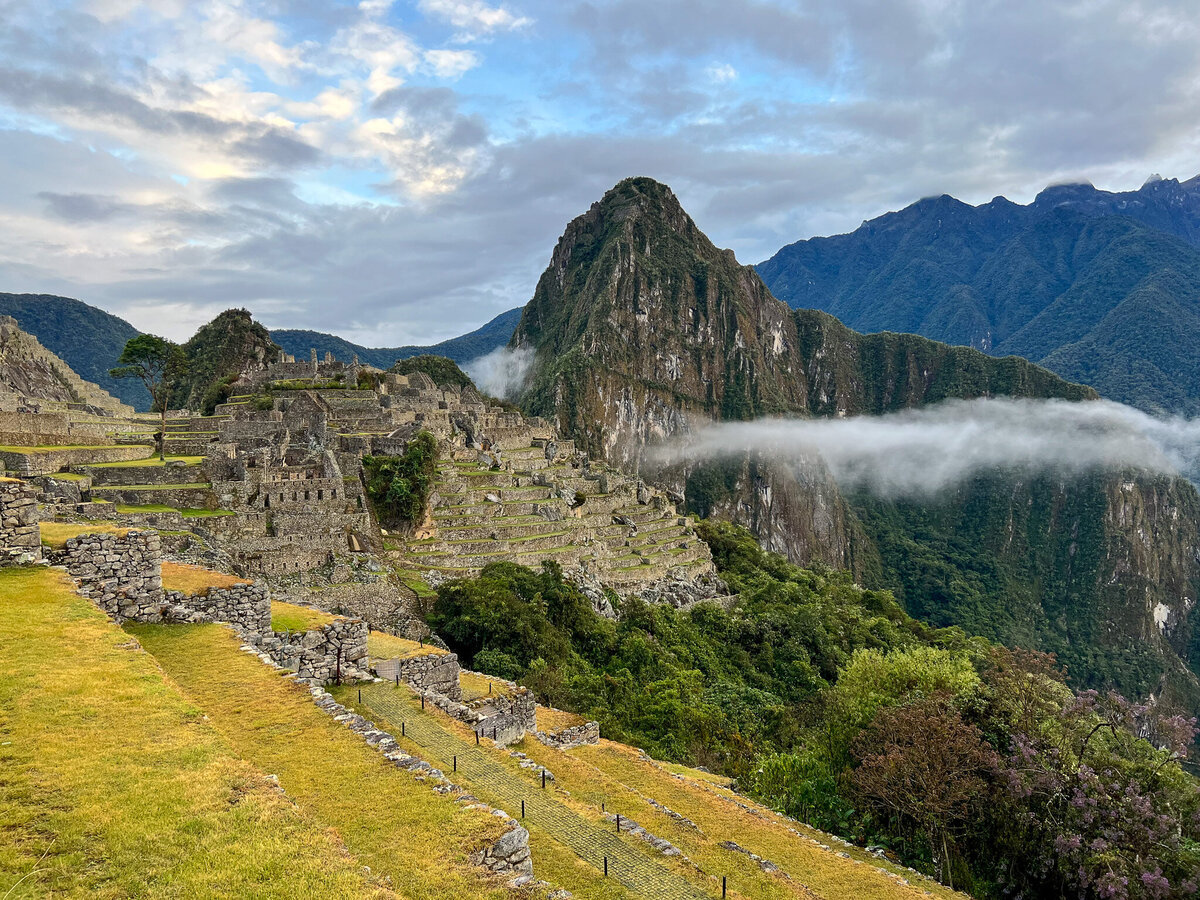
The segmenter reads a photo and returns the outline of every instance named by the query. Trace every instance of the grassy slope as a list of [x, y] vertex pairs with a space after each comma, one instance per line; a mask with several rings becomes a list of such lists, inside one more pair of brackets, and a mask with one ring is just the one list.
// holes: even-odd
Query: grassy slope
[[504, 827], [496, 818], [479, 811], [467, 810], [391, 765], [356, 736], [319, 711], [301, 686], [272, 672], [256, 658], [240, 652], [237, 636], [221, 626], [139, 626], [131, 630], [242, 757], [264, 770], [277, 774], [282, 789], [305, 811], [337, 833], [360, 864], [368, 865], [377, 876], [389, 878], [396, 892], [413, 900], [488, 898], [511, 900], [511, 892], [499, 883], [486, 880], [467, 861], [468, 854], [498, 837]]
[[[813, 840], [828, 842], [826, 835], [785, 819], [708, 781], [714, 777], [676, 766], [682, 778], [627, 746], [603, 740], [600, 745], [563, 752], [553, 750], [528, 737], [515, 747], [556, 775], [549, 796], [584, 819], [612, 829], [601, 817], [602, 802], [609, 813], [618, 812], [681, 848], [694, 865], [680, 865], [653, 852], [637, 838], [628, 836], [629, 845], [699, 888], [720, 895], [719, 875], [728, 875], [731, 897], [763, 899], [818, 896], [826, 898], [899, 898], [924, 896], [926, 889], [941, 897], [963, 896], [922, 878], [907, 886], [880, 871], [885, 868], [918, 879], [910, 873], [855, 850], [846, 858], [816, 846]], [[473, 755], [480, 752], [527, 783], [529, 802], [539, 803], [538, 770], [521, 770], [506, 751], [494, 749], [487, 740], [476, 748], [471, 729], [436, 710], [421, 711], [407, 689], [392, 690], [377, 686], [362, 692], [366, 703], [358, 708], [353, 688], [333, 689], [342, 702], [398, 733], [397, 713], [427, 731], [430, 724], [438, 725], [444, 734], [436, 748], [426, 740], [400, 742], [449, 772], [452, 752], [460, 754], [456, 780], [485, 800], [497, 787], [494, 777], [476, 783]], [[595, 861], [581, 860], [557, 839], [553, 829], [541, 827], [535, 819], [527, 820], [537, 875], [584, 898], [618, 896], [607, 883], [597, 884]], [[746, 855], [718, 845], [729, 839], [779, 865], [789, 877], [767, 874]], [[682, 824], [645, 802], [648, 796], [694, 821], [700, 831]], [[493, 802], [520, 803], [498, 795]]]
[[6, 674], [0, 685], [0, 896], [125, 897], [365, 897], [377, 893], [338, 845], [335, 834], [289, 803], [258, 770], [242, 759], [128, 636], [72, 591], [65, 577], [47, 568], [0, 570], [0, 653]]
[[285, 602], [273, 600], [271, 604], [271, 624], [272, 630], [280, 632], [286, 631], [301, 632], [321, 627], [334, 621], [335, 617], [319, 610]]

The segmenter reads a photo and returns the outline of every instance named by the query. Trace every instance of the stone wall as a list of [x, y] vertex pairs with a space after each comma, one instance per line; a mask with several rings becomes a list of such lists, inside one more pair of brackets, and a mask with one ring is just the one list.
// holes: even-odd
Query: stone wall
[[534, 735], [538, 741], [555, 749], [564, 750], [580, 746], [598, 743], [600, 736], [600, 729], [598, 723], [593, 720], [585, 723], [560, 730], [556, 732], [548, 732], [536, 731]]
[[220, 622], [230, 624], [249, 634], [263, 634], [270, 631], [271, 617], [271, 601], [267, 589], [261, 585], [252, 583], [235, 585], [228, 587], [213, 587], [201, 595], [186, 595], [176, 591], [166, 591], [166, 601], [170, 604], [170, 608], [164, 617], [164, 621], [177, 622]]
[[321, 684], [349, 677], [366, 677], [368, 626], [360, 619], [338, 619], [322, 627], [304, 632], [266, 632], [255, 642], [278, 666], [296, 673], [299, 678]]
[[461, 701], [462, 695], [459, 677], [461, 671], [457, 655], [452, 653], [429, 653], [424, 655], [403, 659], [379, 660], [372, 666], [379, 677], [391, 681], [399, 680], [411, 685], [419, 691], [433, 691], [454, 701]]
[[148, 622], [162, 622], [169, 608], [161, 583], [161, 542], [157, 532], [131, 530], [125, 535], [103, 534], [84, 534], [67, 540], [64, 549], [55, 554], [55, 562], [64, 566], [79, 585], [79, 593], [87, 597], [118, 622], [129, 619]]
[[66, 413], [38, 413], [5, 411], [0, 413], [0, 444], [11, 446], [101, 445], [109, 443], [108, 431], [111, 426], [93, 423], [73, 422]]
[[25, 564], [39, 561], [42, 556], [35, 487], [19, 480], [3, 479], [0, 483], [0, 564]]
[[476, 707], [473, 711], [477, 717], [472, 727], [482, 736], [490, 738], [500, 745], [506, 745], [518, 742], [528, 733], [536, 732], [536, 696], [525, 687], [517, 687], [507, 696], [489, 698], [486, 705]]

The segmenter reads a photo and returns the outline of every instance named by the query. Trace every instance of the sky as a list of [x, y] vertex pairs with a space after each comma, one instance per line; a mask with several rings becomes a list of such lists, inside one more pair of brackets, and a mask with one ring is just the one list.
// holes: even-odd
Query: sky
[[1108, 190], [1135, 190], [1152, 173], [1184, 180], [1200, 172], [1200, 22], [1193, 0], [419, 0], [413, 2], [289, 0], [0, 0], [0, 291], [63, 294], [103, 307], [143, 329], [181, 341], [224, 308], [246, 306], [265, 325], [330, 331], [371, 347], [433, 342], [463, 333], [528, 300], [566, 224], [623, 177], [647, 175], [668, 183], [703, 231], [747, 264], [797, 239], [852, 230], [864, 220], [938, 193], [980, 204], [999, 194], [1026, 203], [1047, 184], [1086, 180]]

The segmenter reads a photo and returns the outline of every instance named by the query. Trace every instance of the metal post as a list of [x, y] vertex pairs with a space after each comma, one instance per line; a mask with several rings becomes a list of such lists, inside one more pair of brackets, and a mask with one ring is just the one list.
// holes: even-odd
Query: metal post
[[359, 688], [358, 691], [358, 703], [360, 704], [362, 703], [361, 688]]
[[405, 735], [405, 724], [406, 723], [402, 722], [402, 737], [406, 736]]
[[723, 900], [727, 895], [727, 891], [726, 876], [722, 876], [722, 896]]
[[621, 827], [621, 817], [619, 813], [616, 816], [616, 830], [619, 834]]
[[524, 819], [525, 817], [525, 801], [526, 800], [522, 799], [521, 804], [521, 818]]
[[425, 708], [425, 698], [423, 695], [421, 698], [421, 706], [424, 711]]
[[475, 732], [475, 738], [477, 747], [480, 743], [479, 731], [477, 729]]
[[397, 670], [397, 673], [395, 677], [395, 684], [398, 689], [399, 686], [399, 675]]
[[541, 779], [542, 789], [545, 789], [546, 783], [546, 771], [544, 767], [541, 773]]
[[493, 683], [489, 682], [488, 694], [491, 695], [492, 693], [492, 684]]
[[604, 858], [604, 877], [608, 877], [608, 860], [606, 855]]
[[453, 757], [453, 770], [456, 774], [457, 770], [457, 757], [455, 754]]

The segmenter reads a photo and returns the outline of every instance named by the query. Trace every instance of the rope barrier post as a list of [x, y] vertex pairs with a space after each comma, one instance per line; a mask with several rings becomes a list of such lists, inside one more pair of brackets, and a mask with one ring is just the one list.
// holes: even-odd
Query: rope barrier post
[[521, 804], [521, 818], [524, 819], [525, 817], [525, 801], [526, 800], [522, 799]]
[[455, 754], [453, 757], [453, 772], [457, 773], [457, 757]]
[[477, 747], [480, 743], [479, 730], [475, 730], [475, 740]]
[[604, 858], [604, 877], [608, 878], [608, 860], [606, 855]]
[[405, 724], [406, 723], [402, 722], [402, 737], [406, 736], [405, 735]]
[[616, 831], [619, 833], [621, 829], [621, 817], [619, 813], [616, 816]]
[[361, 706], [362, 700], [361, 688], [359, 688], [357, 694], [358, 692], [358, 702]]
[[722, 899], [726, 898], [727, 894], [726, 876], [722, 875]]
[[423, 711], [425, 708], [425, 698], [422, 694], [421, 701], [421, 707]]
[[544, 766], [541, 773], [541, 786], [544, 791], [546, 784], [546, 771]]

